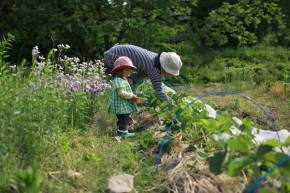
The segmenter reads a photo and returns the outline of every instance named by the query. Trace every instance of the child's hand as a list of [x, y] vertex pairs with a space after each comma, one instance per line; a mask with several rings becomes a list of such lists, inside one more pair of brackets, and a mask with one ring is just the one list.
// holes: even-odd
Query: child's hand
[[137, 103], [138, 97], [135, 95], [133, 95], [132, 100], [134, 103]]
[[144, 104], [145, 103], [147, 99], [146, 98], [138, 97], [137, 98], [136, 103], [139, 104]]
[[133, 95], [132, 99], [134, 103], [138, 104], [142, 104], [146, 102], [147, 99], [146, 98], [138, 97], [135, 95]]

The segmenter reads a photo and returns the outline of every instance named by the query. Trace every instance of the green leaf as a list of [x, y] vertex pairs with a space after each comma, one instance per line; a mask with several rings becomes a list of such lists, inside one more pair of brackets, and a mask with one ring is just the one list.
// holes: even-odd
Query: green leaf
[[260, 145], [257, 150], [256, 154], [256, 158], [258, 161], [263, 159], [263, 156], [267, 153], [271, 152], [273, 149], [273, 147], [268, 145]]
[[276, 139], [270, 139], [266, 141], [262, 144], [264, 144], [269, 145], [275, 147], [277, 147], [282, 146], [282, 142]]
[[[208, 113], [207, 111], [204, 111], [200, 112], [196, 113], [196, 112], [192, 114], [196, 114], [199, 120], [200, 119], [205, 119], [209, 118]], [[213, 120], [213, 119], [212, 118], [212, 120]]]
[[251, 163], [252, 160], [248, 157], [244, 156], [242, 157], [236, 158], [230, 162], [229, 166], [228, 167], [228, 172], [227, 172], [229, 176], [233, 177], [239, 175], [242, 169], [244, 168]]
[[261, 193], [275, 193], [276, 191], [272, 189], [268, 188], [264, 188], [258, 191]]
[[163, 102], [158, 106], [162, 109], [166, 107], [171, 106], [172, 106], [172, 105], [171, 101], [165, 101]]
[[219, 131], [228, 130], [233, 124], [233, 123], [232, 119], [228, 113], [229, 112], [219, 112], [218, 114], [217, 112], [217, 116], [216, 121], [217, 119], [216, 127]]
[[244, 153], [246, 153], [250, 151], [252, 149], [253, 145], [251, 142], [252, 141], [245, 136], [240, 136], [236, 138], [234, 138], [228, 141], [229, 148], [236, 151]]
[[284, 146], [290, 146], [290, 135], [284, 143]]
[[213, 154], [210, 153], [207, 153], [203, 151], [199, 150], [196, 150], [195, 153], [197, 157], [201, 159], [205, 159], [210, 158], [208, 157]]
[[173, 141], [172, 137], [168, 136], [165, 136], [167, 137], [163, 139], [163, 137], [159, 142], [160, 147], [163, 142], [163, 152], [165, 153], [169, 153], [172, 149], [173, 145]]
[[164, 120], [171, 119], [172, 115], [172, 113], [168, 111], [164, 111], [166, 112], [162, 112], [158, 114], [158, 117], [161, 119], [166, 119]]
[[242, 131], [246, 132], [250, 132], [252, 127], [253, 123], [252, 121], [248, 119], [244, 119], [242, 122], [242, 125], [239, 126], [239, 129]]
[[216, 127], [216, 121], [213, 119], [201, 119], [201, 123], [202, 123], [204, 128], [211, 132], [217, 132]]
[[[271, 152], [270, 152], [264, 155], [264, 160], [269, 163], [274, 164], [275, 164], [282, 160], [287, 158], [289, 156], [287, 155], [286, 155], [280, 152], [273, 151]], [[279, 167], [284, 169], [289, 171], [287, 172], [290, 172], [290, 161], [288, 158], [288, 161], [284, 162], [283, 165], [279, 166]]]
[[225, 162], [227, 158], [227, 152], [216, 152], [214, 155], [214, 156], [208, 158], [209, 167], [210, 171], [216, 175], [218, 175], [222, 173], [222, 169]]
[[285, 189], [287, 189], [290, 193], [290, 182], [286, 182], [288, 183], [285, 183]]
[[228, 141], [231, 137], [230, 135], [226, 133], [223, 133], [219, 135], [215, 134], [214, 133], [211, 137], [211, 139], [219, 145], [223, 147], [225, 147]]

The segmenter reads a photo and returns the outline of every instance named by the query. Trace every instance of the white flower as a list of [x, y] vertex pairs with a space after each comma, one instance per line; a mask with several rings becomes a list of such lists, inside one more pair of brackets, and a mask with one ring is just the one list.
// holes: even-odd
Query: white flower
[[32, 51], [32, 55], [35, 56], [39, 54], [40, 53], [38, 47], [39, 46], [35, 46]]
[[39, 59], [44, 61], [45, 60], [44, 56], [38, 56]]
[[64, 48], [65, 49], [69, 49], [70, 47], [67, 43]]

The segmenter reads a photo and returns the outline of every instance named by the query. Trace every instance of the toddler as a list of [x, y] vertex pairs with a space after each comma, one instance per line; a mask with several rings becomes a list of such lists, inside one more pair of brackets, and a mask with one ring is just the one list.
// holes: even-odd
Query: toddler
[[130, 113], [137, 111], [137, 105], [135, 104], [137, 100], [137, 96], [133, 93], [127, 78], [130, 74], [131, 75], [136, 68], [133, 64], [130, 58], [124, 56], [120, 56], [114, 63], [114, 67], [112, 70], [112, 74], [114, 75], [114, 79], [111, 84], [112, 89], [110, 101], [109, 112], [116, 115], [118, 120], [117, 123], [117, 135], [125, 138], [134, 136], [134, 133], [128, 133], [129, 127], [130, 117]]

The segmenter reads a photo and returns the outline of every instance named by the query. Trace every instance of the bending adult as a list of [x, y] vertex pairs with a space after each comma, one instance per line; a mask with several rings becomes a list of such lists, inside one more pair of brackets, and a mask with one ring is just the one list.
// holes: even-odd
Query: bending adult
[[164, 76], [178, 76], [180, 70], [182, 66], [182, 62], [179, 55], [174, 52], [162, 52], [159, 54], [134, 45], [126, 44], [121, 45], [117, 44], [104, 53], [104, 65], [108, 73], [111, 73], [112, 68], [113, 70], [115, 60], [121, 56], [125, 56], [129, 57], [137, 68], [135, 73], [128, 77], [129, 82], [132, 87], [137, 84], [137, 85], [143, 82], [144, 78], [149, 78], [155, 90], [156, 95], [161, 101], [165, 101], [170, 100], [169, 96], [165, 92], [161, 77]]

